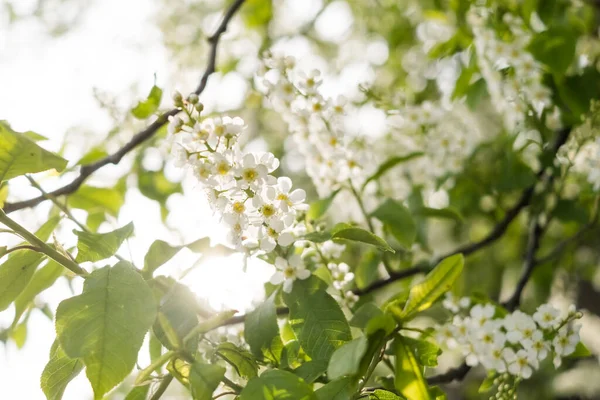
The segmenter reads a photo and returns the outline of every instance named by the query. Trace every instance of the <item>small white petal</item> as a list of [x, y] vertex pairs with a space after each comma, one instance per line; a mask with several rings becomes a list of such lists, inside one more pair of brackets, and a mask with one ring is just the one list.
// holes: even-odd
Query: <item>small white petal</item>
[[286, 195], [290, 191], [292, 186], [292, 182], [290, 178], [288, 177], [281, 177], [277, 179], [277, 183], [282, 193], [286, 193]]
[[284, 280], [284, 274], [281, 272], [276, 272], [276, 273], [272, 275], [270, 279], [270, 283], [274, 285], [277, 285], [283, 282]]

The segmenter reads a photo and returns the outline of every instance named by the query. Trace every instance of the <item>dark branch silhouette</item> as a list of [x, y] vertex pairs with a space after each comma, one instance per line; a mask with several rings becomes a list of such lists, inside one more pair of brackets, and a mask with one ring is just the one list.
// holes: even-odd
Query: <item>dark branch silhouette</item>
[[[168, 122], [169, 117], [174, 116], [180, 112], [176, 107], [162, 114], [153, 122], [147, 127], [133, 136], [132, 139], [116, 152], [101, 159], [93, 163], [85, 165], [80, 168], [79, 175], [71, 182], [47, 194], [50, 196], [55, 197], [71, 194], [77, 191], [82, 184], [96, 171], [109, 164], [118, 164], [124, 156], [155, 135], [158, 130]], [[229, 8], [226, 12], [220, 24], [214, 34], [207, 39], [210, 44], [209, 59], [206, 68], [194, 93], [198, 95], [203, 92], [207, 84], [209, 76], [216, 71], [216, 65], [217, 51], [220, 38], [226, 31], [229, 23], [244, 2], [246, 0], [236, 0]], [[42, 195], [31, 199], [12, 203], [5, 203], [3, 210], [6, 214], [19, 210], [36, 206], [48, 199], [48, 196]]]

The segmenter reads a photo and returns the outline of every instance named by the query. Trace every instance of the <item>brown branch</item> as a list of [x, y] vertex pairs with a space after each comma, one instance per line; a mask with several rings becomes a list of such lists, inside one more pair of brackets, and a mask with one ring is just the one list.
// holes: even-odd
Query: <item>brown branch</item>
[[[70, 183], [60, 188], [48, 193], [49, 196], [58, 197], [58, 196], [71, 194], [77, 191], [82, 184], [95, 172], [105, 166], [111, 164], [118, 164], [124, 156], [155, 135], [157, 131], [167, 123], [169, 118], [179, 113], [180, 109], [174, 108], [162, 114], [153, 122], [147, 127], [133, 136], [132, 139], [116, 152], [101, 159], [93, 163], [84, 165], [80, 168], [79, 175]], [[220, 38], [227, 29], [228, 24], [245, 0], [236, 0], [225, 13], [222, 21], [213, 35], [208, 38], [210, 45], [209, 58], [207, 66], [194, 93], [198, 95], [203, 92], [207, 84], [209, 76], [216, 71], [216, 66], [217, 50]], [[3, 210], [7, 214], [19, 210], [36, 206], [46, 200], [48, 196], [42, 195], [31, 199], [12, 203], [5, 203]]]

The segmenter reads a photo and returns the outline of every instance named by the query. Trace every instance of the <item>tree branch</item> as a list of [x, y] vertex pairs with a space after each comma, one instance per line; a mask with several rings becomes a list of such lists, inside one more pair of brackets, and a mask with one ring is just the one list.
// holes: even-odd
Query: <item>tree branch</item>
[[[71, 194], [77, 191], [81, 186], [93, 173], [107, 165], [112, 164], [118, 164], [124, 156], [155, 135], [157, 131], [167, 123], [169, 118], [179, 113], [180, 109], [174, 108], [162, 114], [153, 122], [147, 127], [133, 136], [132, 139], [116, 152], [101, 159], [93, 163], [84, 165], [80, 168], [79, 175], [72, 182], [47, 194], [50, 196], [56, 197]], [[221, 36], [227, 29], [228, 24], [245, 0], [236, 0], [225, 13], [222, 21], [213, 35], [208, 38], [210, 45], [209, 58], [207, 66], [194, 93], [198, 95], [203, 92], [207, 84], [209, 76], [216, 71], [216, 67], [217, 49]], [[45, 195], [40, 196], [27, 200], [11, 203], [5, 203], [3, 210], [7, 214], [21, 209], [33, 207], [41, 203], [47, 199]]]
[[[484, 238], [479, 241], [460, 246], [452, 251], [439, 257], [427, 265], [416, 265], [408, 269], [391, 274], [390, 277], [376, 282], [363, 289], [359, 290], [357, 294], [366, 294], [399, 280], [421, 273], [426, 273], [441, 260], [450, 256], [461, 253], [466, 256], [476, 252], [488, 246], [501, 238], [511, 224], [521, 212], [526, 207], [530, 204], [534, 194], [536, 184], [545, 177], [545, 170], [543, 167], [537, 174], [536, 182], [524, 190], [516, 204], [510, 209], [506, 213], [503, 219], [495, 225], [493, 229]], [[557, 137], [552, 145], [547, 151], [547, 155], [549, 159], [553, 159], [560, 148], [567, 140], [571, 132], [571, 128], [564, 128], [557, 132]]]

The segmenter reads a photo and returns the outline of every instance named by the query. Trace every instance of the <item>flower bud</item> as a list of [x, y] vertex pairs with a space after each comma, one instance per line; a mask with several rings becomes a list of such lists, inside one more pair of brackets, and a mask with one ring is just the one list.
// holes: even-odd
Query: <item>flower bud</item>
[[174, 91], [172, 94], [172, 99], [175, 105], [175, 106], [179, 107], [183, 105], [183, 98], [180, 92], [178, 91]]
[[204, 107], [202, 103], [198, 102], [195, 104], [195, 108], [200, 114], [204, 109]]
[[192, 93], [188, 96], [187, 100], [190, 104], [194, 104], [198, 103], [199, 99], [198, 95], [194, 93]]

